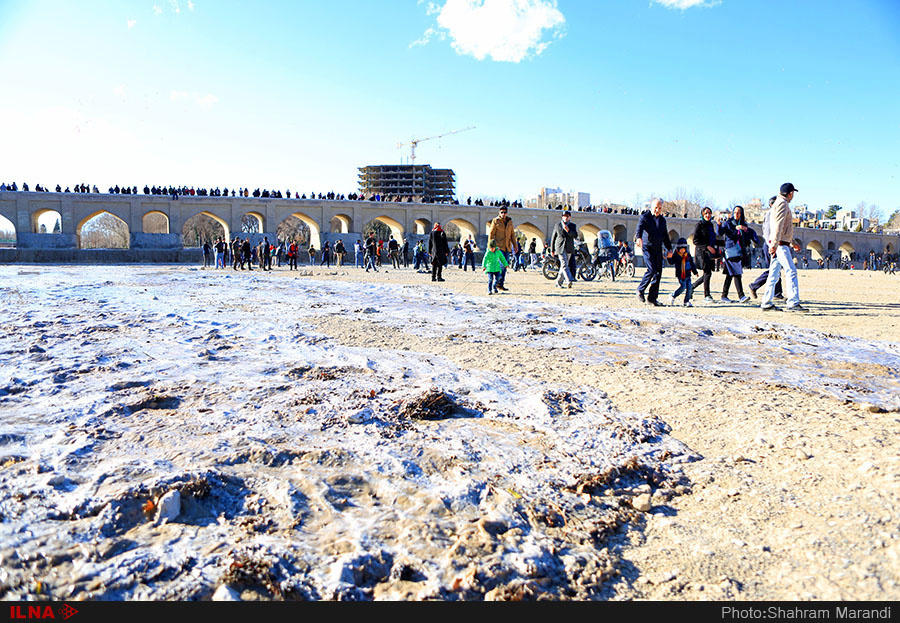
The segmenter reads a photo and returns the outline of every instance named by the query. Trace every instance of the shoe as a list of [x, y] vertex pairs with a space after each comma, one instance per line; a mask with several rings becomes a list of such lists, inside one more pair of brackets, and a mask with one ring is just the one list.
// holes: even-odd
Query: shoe
[[646, 299], [644, 293], [640, 291], [638, 291], [637, 294], [637, 298], [638, 298], [640, 302], [645, 303], [646, 301]]
[[499, 290], [505, 291], [509, 291], [508, 290], [505, 286], [499, 285], [495, 287]]
[[675, 297], [670, 295], [668, 301], [668, 306], [675, 306]]
[[445, 280], [445, 279], [439, 277], [437, 280], [437, 281], [442, 282], [446, 281]]
[[725, 303], [732, 303], [733, 301], [726, 296], [722, 296], [720, 300], [720, 302]]
[[761, 310], [764, 311], [781, 311], [778, 307], [771, 303], [767, 303], [769, 304], [762, 304], [761, 306]]
[[438, 280], [436, 278], [432, 278], [432, 281], [435, 282]]
[[749, 288], [750, 292], [754, 300], [758, 298], [756, 290], [752, 288]]
[[664, 305], [657, 300], [651, 300], [653, 301], [648, 301], [648, 304], [657, 307], [663, 307]]
[[782, 295], [784, 294], [778, 294], [773, 297], [774, 300], [784, 301], [785, 299], [786, 298]]
[[745, 295], [739, 299], [739, 302], [742, 303], [747, 303], [750, 299], [750, 297], [746, 295]]
[[493, 291], [489, 291], [488, 293], [489, 295], [493, 295], [494, 293]]
[[683, 303], [684, 308], [685, 307], [693, 307], [693, 304], [689, 301], [687, 301]]
[[572, 283], [571, 281], [567, 283], [567, 288], [572, 288]]
[[716, 302], [711, 296], [707, 296], [704, 298], [704, 302], [711, 305], [715, 305], [717, 303]]
[[798, 304], [791, 306], [786, 306], [784, 311], [791, 312], [797, 312], [804, 313], [809, 311], [808, 309]]

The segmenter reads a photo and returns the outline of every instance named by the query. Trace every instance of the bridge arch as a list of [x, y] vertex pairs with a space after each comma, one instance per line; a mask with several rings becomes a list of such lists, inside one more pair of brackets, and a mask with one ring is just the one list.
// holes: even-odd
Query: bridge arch
[[470, 236], [474, 239], [477, 233], [477, 227], [467, 220], [462, 218], [457, 217], [446, 221], [445, 224], [454, 224], [460, 231], [460, 240], [464, 240]]
[[811, 252], [811, 259], [815, 261], [824, 260], [825, 256], [825, 251], [823, 246], [821, 242], [815, 240], [811, 240], [806, 246], [806, 250]]
[[33, 211], [31, 216], [32, 226], [32, 233], [63, 233], [62, 226], [62, 221], [61, 214], [55, 210], [46, 208]]
[[614, 226], [612, 231], [614, 240], [617, 242], [624, 241], [628, 242], [628, 235], [626, 225], [618, 224]]
[[102, 208], [86, 216], [77, 223], [75, 230], [77, 247], [82, 249], [123, 248], [130, 248], [130, 232], [127, 224], [122, 218]]
[[829, 251], [833, 251], [836, 249], [835, 242], [831, 241], [827, 243], [827, 250]]
[[849, 241], [845, 241], [840, 245], [839, 249], [841, 252], [843, 258], [850, 260], [855, 250], [854, 246]]
[[345, 214], [335, 214], [330, 221], [331, 233], [344, 233], [342, 234], [350, 233], [352, 229], [352, 217]]
[[420, 217], [414, 220], [415, 230], [416, 235], [428, 235], [431, 231], [432, 227], [432, 223], [430, 219], [424, 217]]
[[309, 241], [302, 241], [302, 234], [306, 232], [301, 232], [301, 239], [297, 241], [310, 245], [317, 249], [321, 249], [321, 241], [320, 237], [321, 231], [317, 221], [304, 213], [300, 212], [293, 212], [286, 217], [279, 225], [276, 232], [276, 238], [281, 239], [287, 239], [293, 237], [286, 232], [285, 226], [289, 224], [289, 219], [293, 218], [298, 220], [309, 229]]
[[598, 238], [600, 230], [598, 226], [591, 224], [585, 224], [579, 228], [579, 233], [582, 240], [592, 249], [594, 241]]
[[[388, 227], [396, 240], [401, 241], [403, 240], [404, 232], [404, 228], [402, 224], [396, 220], [386, 215], [382, 215], [374, 218], [364, 227], [365, 231], [373, 221], [382, 223]], [[366, 231], [361, 232], [365, 235]]]
[[674, 246], [680, 236], [678, 232], [673, 229], [668, 232], [668, 236], [671, 243]]
[[155, 210], [151, 210], [144, 214], [142, 218], [142, 233], [165, 234], [169, 233], [170, 224], [169, 217], [163, 212]]
[[259, 233], [266, 232], [265, 225], [265, 216], [259, 212], [253, 211], [248, 211], [242, 215], [241, 219], [242, 229], [243, 233]]
[[526, 236], [528, 240], [529, 245], [532, 237], [537, 239], [537, 248], [539, 253], [543, 251], [545, 244], [546, 236], [540, 228], [529, 222], [526, 222], [517, 226], [515, 231], [520, 232]]
[[15, 226], [13, 222], [2, 215], [0, 215], [0, 247], [5, 246], [15, 245], [17, 240], [17, 234]]
[[[184, 246], [200, 246], [205, 242], [214, 243], [216, 237], [221, 236], [227, 240], [231, 240], [231, 234], [230, 229], [226, 220], [209, 211], [200, 211], [193, 214], [185, 220], [182, 229], [182, 237]], [[215, 225], [221, 226], [221, 231], [215, 226]], [[215, 223], [211, 226], [210, 220]]]

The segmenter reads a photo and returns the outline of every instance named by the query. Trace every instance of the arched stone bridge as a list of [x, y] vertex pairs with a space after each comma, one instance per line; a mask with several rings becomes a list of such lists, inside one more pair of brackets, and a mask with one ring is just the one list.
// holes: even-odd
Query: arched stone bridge
[[[259, 233], [251, 235], [255, 242], [265, 236], [274, 242], [278, 225], [290, 216], [298, 218], [309, 227], [313, 243], [318, 249], [325, 240], [361, 238], [365, 225], [376, 219], [389, 227], [398, 240], [427, 234], [435, 222], [452, 223], [460, 229], [463, 236], [472, 235], [482, 250], [486, 245], [486, 233], [490, 220], [497, 215], [498, 208], [468, 205], [225, 197], [179, 197], [176, 201], [169, 196], [59, 193], [0, 191], [0, 214], [14, 225], [17, 237], [16, 254], [4, 253], [1, 257], [9, 261], [59, 261], [89, 259], [80, 248], [81, 227], [98, 214], [108, 213], [120, 219], [127, 225], [130, 235], [130, 250], [119, 250], [124, 261], [177, 261], [184, 258], [181, 231], [186, 220], [203, 213], [222, 225], [228, 238], [240, 234], [242, 220], [246, 215], [257, 220]], [[795, 228], [796, 239], [814, 260], [824, 256], [855, 253], [864, 258], [870, 251], [896, 253], [900, 239], [897, 235], [861, 233], [801, 228]], [[573, 220], [589, 244], [602, 229], [610, 230], [617, 239], [632, 240], [639, 216], [576, 211]], [[518, 229], [528, 238], [536, 238], [540, 250], [560, 217], [560, 211], [510, 208], [508, 212]], [[696, 219], [668, 218], [671, 240], [683, 237], [691, 241]], [[39, 218], [47, 212], [58, 213], [62, 233], [39, 233]], [[144, 226], [147, 216], [156, 214], [165, 217], [167, 233], [145, 233]]]

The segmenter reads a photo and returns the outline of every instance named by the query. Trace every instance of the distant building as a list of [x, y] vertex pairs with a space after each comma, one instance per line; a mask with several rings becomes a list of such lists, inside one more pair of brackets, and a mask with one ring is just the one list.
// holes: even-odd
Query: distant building
[[747, 202], [743, 205], [745, 218], [748, 222], [762, 224], [765, 215], [765, 212], [768, 208], [768, 203], [764, 207], [762, 200], [759, 198], [754, 198]]
[[843, 208], [836, 213], [834, 218], [830, 219], [823, 219], [819, 221], [822, 228], [847, 231], [856, 231], [861, 225], [861, 231], [867, 231], [871, 228], [869, 219], [861, 218], [857, 211], [847, 208]]
[[455, 198], [455, 172], [451, 169], [435, 169], [428, 165], [417, 165], [372, 165], [359, 168], [359, 193], [367, 197], [378, 195], [385, 198], [398, 197], [402, 199], [413, 198], [424, 202], [447, 203], [453, 202]]
[[564, 192], [558, 188], [550, 188], [542, 187], [539, 194], [536, 198], [529, 199], [525, 201], [525, 208], [542, 209], [549, 209], [561, 206], [567, 207], [571, 210], [578, 210], [586, 208], [590, 206], [590, 194], [581, 192]]

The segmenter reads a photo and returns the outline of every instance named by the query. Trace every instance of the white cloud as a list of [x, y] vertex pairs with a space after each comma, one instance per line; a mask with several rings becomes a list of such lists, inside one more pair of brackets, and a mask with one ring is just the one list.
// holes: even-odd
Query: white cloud
[[112, 91], [113, 95], [121, 99], [126, 99], [126, 91], [124, 85], [117, 85]]
[[193, 11], [195, 7], [195, 3], [190, 0], [188, 0], [187, 5], [188, 9], [191, 11]]
[[[429, 2], [427, 10], [428, 14], [438, 13], [437, 24], [443, 30], [442, 35], [450, 35], [452, 46], [459, 54], [470, 55], [479, 60], [490, 58], [495, 61], [519, 62], [530, 55], [540, 55], [551, 41], [545, 39], [545, 30], [554, 38], [562, 37], [565, 18], [557, 7], [556, 0], [446, 0], [443, 6]], [[422, 38], [410, 45], [425, 45], [436, 33], [434, 28], [429, 28]]]
[[135, 26], [137, 22], [137, 20], [133, 20], [133, 19], [127, 21], [127, 26], [129, 30]]
[[652, 1], [671, 9], [678, 9], [683, 11], [695, 7], [708, 7], [715, 6], [721, 3], [721, 0], [652, 0]]
[[160, 6], [156, 5], [154, 5], [153, 8], [155, 15], [161, 15], [163, 11], [163, 10]]
[[199, 105], [204, 106], [210, 106], [216, 104], [219, 100], [215, 95], [211, 94], [207, 94], [195, 98], [195, 102]]
[[173, 102], [177, 102], [187, 100], [191, 101], [200, 106], [207, 107], [219, 103], [218, 97], [210, 93], [205, 94], [201, 94], [193, 92], [181, 91], [174, 90], [170, 92], [169, 100]]
[[181, 10], [179, 5], [178, 0], [170, 0], [170, 6], [171, 4], [173, 10], [176, 14], [180, 14]]
[[414, 41], [409, 44], [409, 48], [420, 45], [427, 45], [430, 41], [432, 37], [436, 35], [440, 37], [440, 38], [444, 38], [444, 35], [431, 26], [423, 34], [422, 38]]

